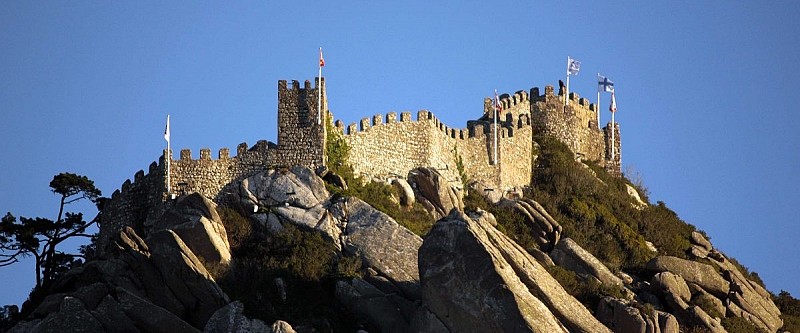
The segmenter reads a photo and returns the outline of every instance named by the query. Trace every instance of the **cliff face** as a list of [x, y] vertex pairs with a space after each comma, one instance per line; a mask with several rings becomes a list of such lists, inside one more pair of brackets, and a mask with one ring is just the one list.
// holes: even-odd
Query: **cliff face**
[[[576, 228], [573, 215], [564, 215], [529, 197], [501, 199], [494, 204], [471, 193], [463, 203], [459, 191], [442, 184], [437, 170], [425, 167], [396, 182], [396, 189], [382, 187], [400, 212], [410, 213], [420, 204], [441, 217], [423, 237], [413, 233], [390, 216], [349, 194], [362, 192], [327, 185], [321, 176], [342, 186], [342, 178], [301, 167], [264, 171], [232, 183], [228, 207], [219, 207], [199, 193], [171, 200], [165, 212], [151, 230], [140, 234], [129, 228], [120, 231], [101, 257], [67, 273], [29, 317], [11, 331], [20, 332], [53, 330], [126, 331], [286, 332], [297, 331], [472, 332], [522, 331], [543, 332], [675, 332], [699, 328], [724, 333], [730, 320], [740, 320], [754, 329], [775, 333], [782, 325], [780, 314], [767, 291], [723, 255], [700, 232], [691, 232], [680, 252], [644, 246], [640, 256], [627, 255], [620, 265], [609, 252], [592, 253], [597, 244], [581, 243], [582, 238], [627, 230], [622, 216], [615, 227], [598, 215], [593, 230]], [[630, 196], [628, 205], [617, 210], [631, 212], [648, 210]], [[612, 186], [580, 168], [594, 186]], [[557, 158], [555, 153], [543, 148], [543, 159]], [[634, 244], [645, 235], [628, 235]], [[549, 200], [542, 192], [525, 193]]]

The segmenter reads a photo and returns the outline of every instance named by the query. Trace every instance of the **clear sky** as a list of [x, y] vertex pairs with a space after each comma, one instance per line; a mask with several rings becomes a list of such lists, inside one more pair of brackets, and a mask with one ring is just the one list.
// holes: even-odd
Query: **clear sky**
[[[653, 202], [662, 200], [688, 222], [707, 232], [714, 245], [759, 273], [773, 293], [784, 289], [800, 297], [798, 242], [800, 238], [797, 209], [800, 196], [800, 135], [797, 110], [800, 39], [800, 1], [613, 1], [454, 1], [378, 4], [374, 1], [334, 1], [323, 4], [284, 1], [188, 2], [133, 1], [87, 2], [0, 1], [0, 213], [55, 218], [58, 199], [47, 187], [54, 174], [67, 171], [89, 176], [107, 197], [126, 180], [158, 158], [165, 145], [163, 133], [166, 114], [171, 114], [172, 149], [190, 148], [197, 159], [201, 148], [217, 149], [264, 139], [276, 141], [277, 80], [313, 80], [317, 73], [317, 48], [324, 47], [329, 104], [336, 117], [350, 123], [381, 112], [430, 110], [451, 127], [465, 127], [467, 120], [481, 116], [483, 100], [497, 88], [502, 94], [555, 84], [564, 77], [567, 55], [582, 61], [581, 73], [571, 78], [571, 91], [596, 100], [595, 74], [601, 72], [616, 83], [618, 110], [616, 119], [621, 125], [623, 168], [643, 176]], [[0, 269], [0, 304], [21, 303], [35, 282], [31, 262]], [[601, 107], [607, 111], [609, 96], [605, 95]], [[605, 110], [601, 116], [604, 125], [611, 116]]]

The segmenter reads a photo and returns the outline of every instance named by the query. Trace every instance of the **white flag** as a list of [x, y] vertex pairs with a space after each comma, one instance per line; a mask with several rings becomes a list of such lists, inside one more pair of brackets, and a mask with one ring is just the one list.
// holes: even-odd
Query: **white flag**
[[614, 92], [614, 83], [606, 77], [598, 74], [598, 92]]
[[164, 134], [164, 138], [168, 143], [170, 140], [170, 129], [169, 120], [169, 116], [168, 114], [167, 118], [165, 130]]
[[580, 69], [580, 62], [575, 59], [568, 57], [568, 64], [567, 75], [577, 75]]

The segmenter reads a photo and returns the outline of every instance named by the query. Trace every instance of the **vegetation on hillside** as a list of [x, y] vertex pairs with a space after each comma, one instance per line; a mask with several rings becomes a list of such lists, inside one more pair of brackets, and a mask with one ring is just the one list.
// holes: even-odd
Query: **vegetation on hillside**
[[227, 230], [234, 230], [227, 234], [232, 247], [233, 263], [228, 273], [217, 282], [230, 298], [241, 301], [245, 306], [245, 313], [248, 317], [260, 319], [268, 323], [280, 320], [288, 321], [297, 326], [312, 327], [317, 330], [354, 331], [358, 323], [338, 306], [334, 293], [336, 280], [342, 278], [360, 277], [361, 259], [338, 255], [333, 244], [319, 233], [305, 231], [291, 224], [285, 224], [282, 230], [276, 233], [269, 233], [257, 228], [243, 228], [244, 224], [250, 223], [242, 213], [233, 208], [222, 207], [220, 216]]
[[788, 291], [781, 290], [778, 295], [772, 295], [773, 300], [780, 310], [782, 315], [781, 316], [784, 322], [783, 327], [778, 331], [800, 332], [800, 300], [793, 297]]
[[538, 137], [539, 151], [538, 164], [534, 173], [531, 187], [524, 194], [538, 202], [564, 227], [564, 237], [570, 237], [596, 256], [614, 271], [623, 270], [637, 271], [656, 254], [649, 249], [646, 242], [650, 241], [658, 248], [661, 254], [686, 257], [685, 251], [689, 246], [689, 238], [694, 227], [680, 220], [677, 215], [661, 203], [636, 209], [625, 185], [633, 185], [624, 177], [613, 177], [602, 168], [590, 163], [588, 169], [584, 164], [575, 161], [574, 154], [560, 141], [545, 137]]
[[358, 198], [375, 208], [391, 217], [398, 223], [419, 236], [425, 236], [435, 221], [420, 204], [416, 203], [410, 207], [400, 207], [399, 202], [399, 196], [398, 189], [383, 182], [377, 182], [357, 176], [348, 162], [350, 148], [342, 137], [342, 134], [336, 131], [328, 116], [326, 143], [326, 162], [329, 169], [343, 178], [348, 186], [346, 190], [327, 184], [328, 190], [338, 196], [350, 196]]

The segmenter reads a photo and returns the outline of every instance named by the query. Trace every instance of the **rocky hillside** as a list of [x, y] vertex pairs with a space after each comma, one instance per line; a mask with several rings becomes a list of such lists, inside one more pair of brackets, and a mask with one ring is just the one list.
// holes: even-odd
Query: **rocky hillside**
[[609, 177], [602, 169], [578, 162], [563, 145], [544, 139], [540, 141], [538, 165], [531, 187], [504, 199], [465, 178], [467, 193], [450, 186], [434, 168], [420, 168], [388, 184], [354, 179], [344, 171], [311, 170], [305, 167], [261, 172], [239, 182], [226, 207], [218, 205], [196, 193], [175, 199], [151, 230], [126, 229], [95, 259], [66, 273], [39, 304], [28, 304], [28, 317], [11, 332], [85, 331], [90, 332], [433, 332], [777, 332], [783, 325], [782, 314], [756, 276], [715, 248], [704, 234], [682, 221], [661, 203], [649, 204], [645, 193], [624, 179]]

